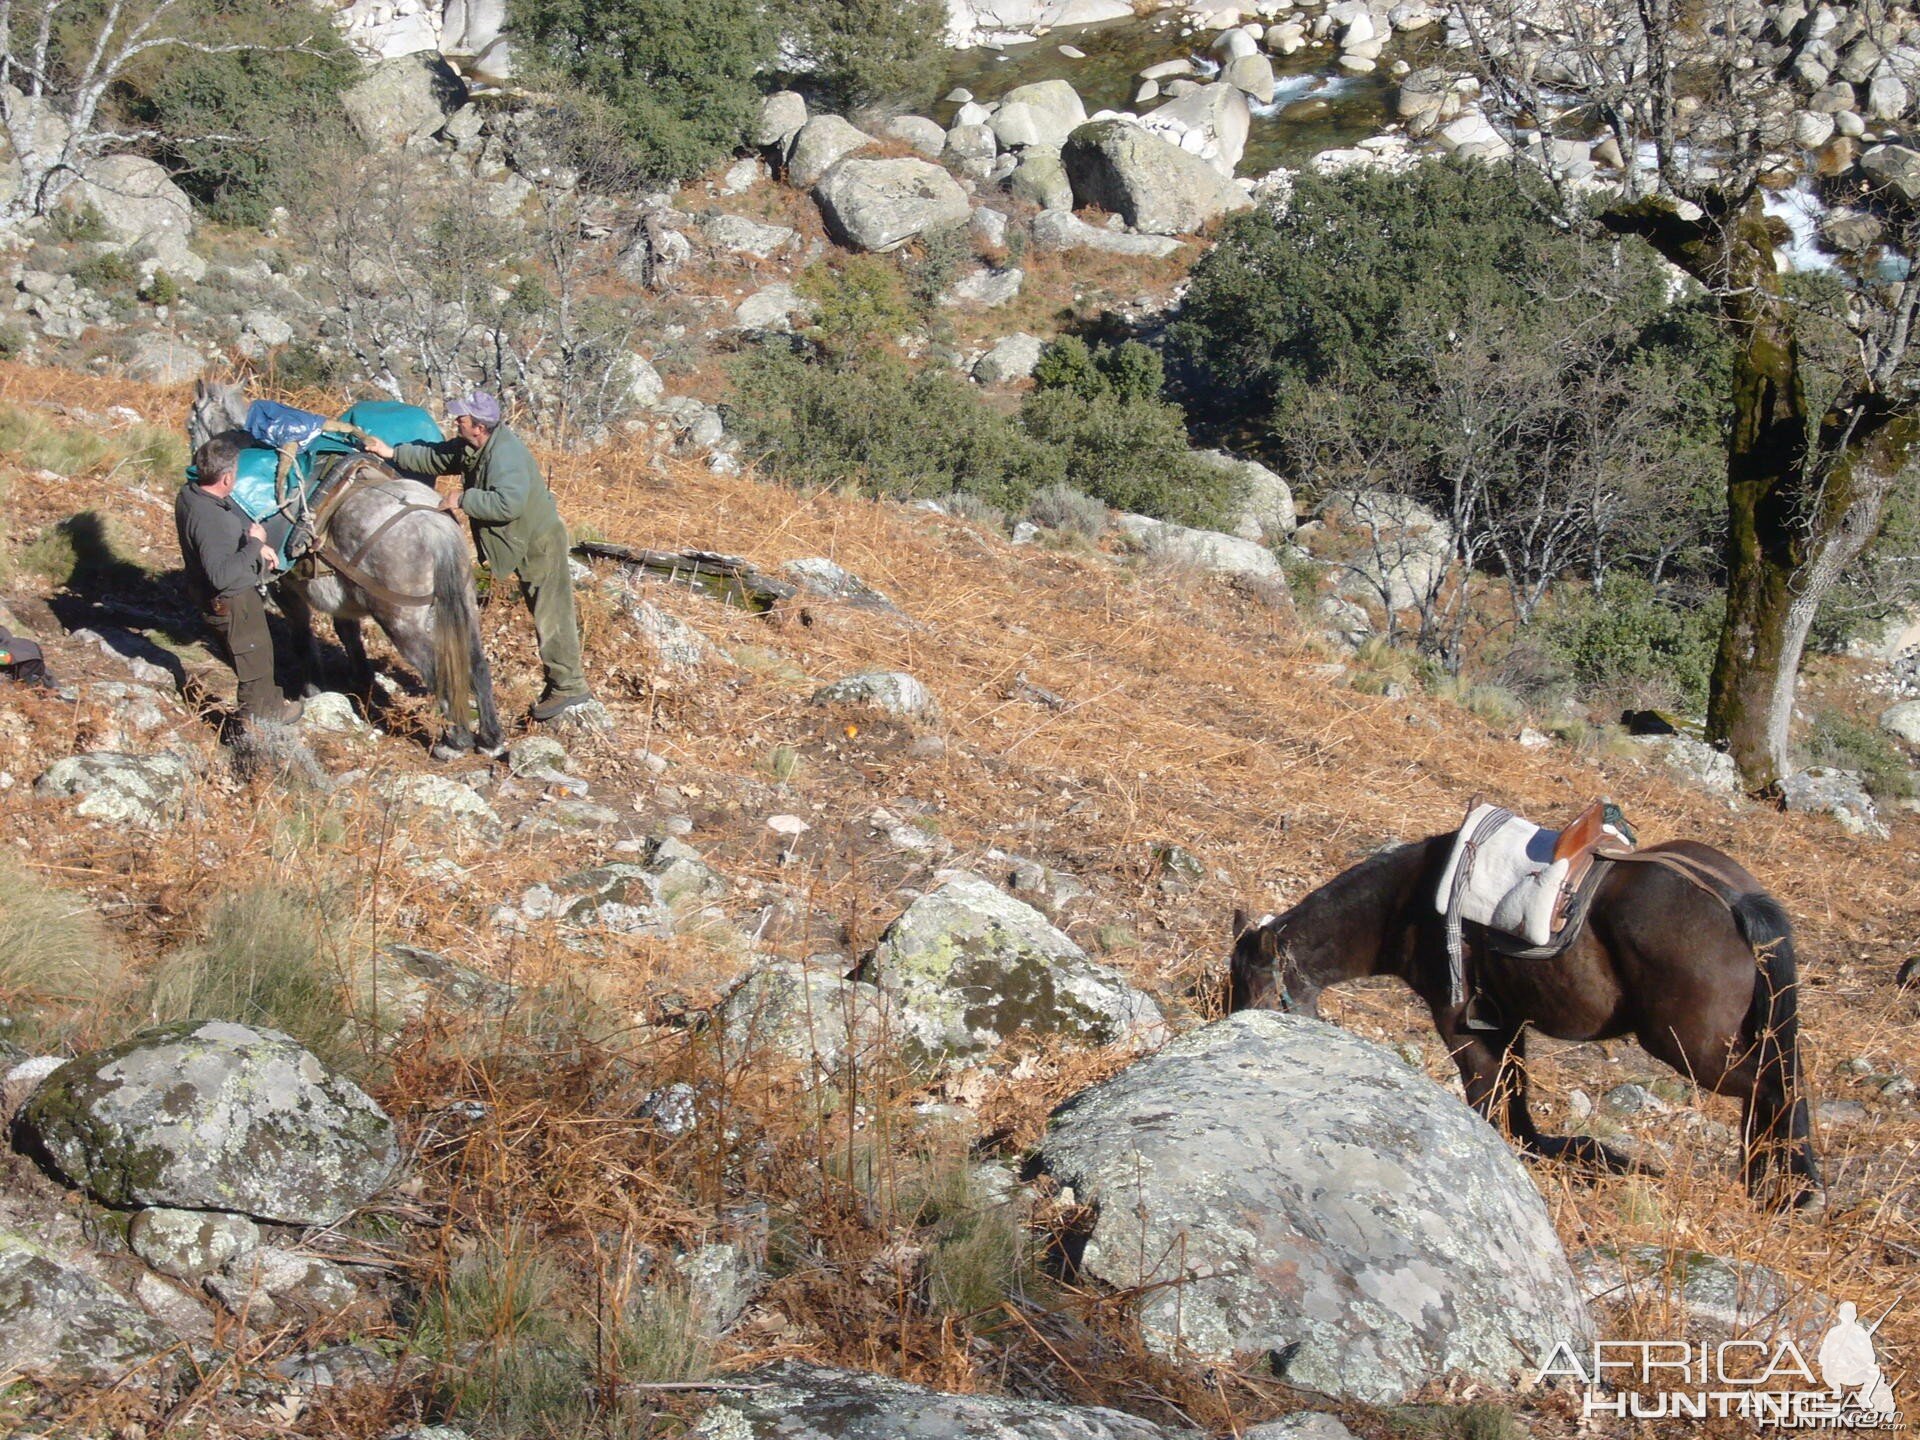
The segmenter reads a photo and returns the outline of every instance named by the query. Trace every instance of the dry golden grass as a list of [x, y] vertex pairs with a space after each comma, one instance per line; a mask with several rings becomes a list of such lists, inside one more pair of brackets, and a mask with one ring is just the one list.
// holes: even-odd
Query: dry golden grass
[[[686, 679], [660, 674], [611, 602], [583, 604], [589, 663], [621, 724], [618, 739], [574, 744], [576, 764], [603, 803], [633, 810], [638, 829], [681, 812], [743, 907], [764, 885], [803, 899], [805, 915], [771, 927], [757, 948], [785, 955], [861, 951], [900, 908], [894, 889], [920, 863], [873, 838], [865, 817], [880, 805], [926, 823], [965, 860], [991, 847], [1040, 856], [1088, 881], [1093, 894], [1069, 928], [1084, 945], [1123, 927], [1136, 942], [1107, 956], [1190, 1020], [1217, 1014], [1230, 909], [1280, 909], [1381, 843], [1451, 829], [1477, 794], [1550, 822], [1604, 792], [1620, 802], [1648, 840], [1692, 836], [1732, 852], [1782, 899], [1800, 928], [1806, 1073], [1816, 1097], [1863, 1101], [1864, 1118], [1818, 1131], [1834, 1199], [1824, 1216], [1786, 1219], [1755, 1211], [1737, 1185], [1726, 1102], [1688, 1099], [1643, 1136], [1672, 1143], [1667, 1176], [1595, 1182], [1551, 1167], [1534, 1171], [1567, 1247], [1641, 1243], [1762, 1262], [1874, 1314], [1900, 1300], [1880, 1333], [1883, 1356], [1920, 1355], [1913, 1158], [1920, 1131], [1909, 1103], [1848, 1087], [1843, 1060], [1920, 1076], [1914, 1005], [1891, 981], [1920, 931], [1912, 816], [1898, 815], [1890, 844], [1854, 841], [1827, 821], [1710, 799], [1629, 758], [1521, 750], [1511, 733], [1443, 702], [1359, 694], [1335, 657], [1284, 613], [1192, 574], [1027, 546], [919, 510], [726, 478], [617, 446], [542, 457], [569, 522], [621, 543], [739, 553], [766, 570], [799, 556], [829, 556], [893, 598], [902, 618], [806, 599], [757, 617], [657, 583], [648, 594], [739, 661]], [[893, 1217], [830, 1183], [829, 1150], [848, 1141], [849, 1096], [824, 1126], [819, 1096], [771, 1076], [730, 1071], [699, 1033], [667, 1022], [716, 998], [744, 961], [712, 944], [608, 938], [595, 957], [493, 924], [493, 906], [605, 852], [590, 836], [449, 849], [459, 874], [428, 868], [389, 823], [348, 795], [302, 799], [217, 778], [187, 821], [156, 843], [74, 823], [63, 805], [8, 795], [19, 859], [49, 883], [84, 891], [110, 916], [136, 966], [193, 936], [229, 876], [290, 862], [359, 897], [358, 927], [440, 951], [519, 986], [586, 989], [581, 1027], [544, 1026], [535, 1003], [499, 1024], [430, 1019], [395, 1056], [382, 1096], [424, 1149], [393, 1262], [424, 1286], [441, 1282], [454, 1251], [520, 1216], [585, 1275], [606, 1232], [645, 1245], [702, 1239], [746, 1196], [767, 1197], [804, 1255], [761, 1304], [731, 1365], [784, 1353], [866, 1366], [930, 1383], [1094, 1399], [1227, 1430], [1292, 1403], [1247, 1373], [1180, 1371], [1140, 1355], [1113, 1300], [1070, 1296], [1008, 1307], [983, 1350], [912, 1290], [857, 1280], [896, 1237]], [[1037, 1139], [1049, 1108], [1121, 1061], [1042, 1048], [1022, 1065], [958, 1081], [1005, 1154]], [[172, 545], [165, 478], [32, 478], [9, 475], [14, 521], [42, 525], [115, 496], [163, 563]], [[906, 669], [930, 685], [944, 708], [937, 752], [897, 727], [808, 707], [811, 684], [866, 668]], [[99, 412], [118, 403], [166, 424], [184, 411], [184, 392], [0, 365], [0, 403]], [[1565, 1129], [1569, 1092], [1664, 1074], [1630, 1043], [1540, 1047], [1533, 1066], [1537, 1111], [1548, 1129]], [[1374, 1039], [1416, 1045], [1437, 1080], [1452, 1070], [1412, 998], [1383, 981], [1328, 994], [1324, 1014]], [[0, 700], [0, 765], [23, 782], [82, 737], [43, 701]], [[510, 595], [484, 612], [504, 713], [515, 714], [537, 693], [531, 631]], [[678, 1081], [713, 1099], [729, 1121], [676, 1139], [633, 1117], [644, 1095]], [[374, 1434], [413, 1390], [312, 1411], [299, 1434]], [[1192, 891], [1163, 891], [1148, 854], [1157, 840], [1185, 845], [1207, 871]], [[877, 1076], [864, 1125], [910, 1127], [911, 1076]], [[1570, 1432], [1564, 1401], [1521, 1400], [1537, 1434]], [[783, 811], [810, 822], [788, 863], [763, 818]], [[375, 770], [427, 768], [418, 746], [380, 745]], [[1020, 676], [1068, 701], [1058, 712], [1019, 697]], [[484, 1119], [450, 1131], [444, 1118], [461, 1102], [484, 1103]], [[1625, 1323], [1655, 1336], [1670, 1318], [1644, 1304]], [[632, 762], [642, 748], [672, 762], [661, 781]], [[1382, 1417], [1354, 1414], [1361, 1434], [1392, 1434]]]

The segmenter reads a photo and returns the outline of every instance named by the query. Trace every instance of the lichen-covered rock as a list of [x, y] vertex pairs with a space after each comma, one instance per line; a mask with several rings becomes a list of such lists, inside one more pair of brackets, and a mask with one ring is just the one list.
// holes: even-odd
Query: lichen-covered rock
[[1031, 377], [1047, 342], [1026, 332], [1019, 332], [999, 340], [975, 363], [972, 373], [976, 380], [985, 385], [1005, 384]]
[[833, 1078], [849, 1059], [861, 1065], [890, 1053], [899, 1028], [886, 994], [873, 985], [845, 979], [839, 969], [779, 961], [754, 972], [713, 1012], [730, 1065], [756, 1053], [773, 1052], [798, 1060], [819, 1078]]
[[1453, 1096], [1379, 1047], [1334, 1026], [1296, 1016], [1252, 1010], [1190, 1033], [1056, 1110], [1038, 1162], [1096, 1210], [1081, 1262], [1088, 1275], [1118, 1288], [1142, 1286], [1141, 1331], [1151, 1349], [1221, 1360], [1246, 1349], [1278, 1354], [1289, 1383], [1374, 1404], [1397, 1403], [1435, 1378], [1457, 1371], [1503, 1386], [1564, 1340], [1580, 1352], [1592, 1330], [1579, 1290], [1537, 1190], [1495, 1130]]
[[750, 139], [754, 146], [783, 153], [790, 147], [793, 139], [808, 122], [808, 111], [805, 98], [795, 91], [779, 91], [769, 95], [763, 100]]
[[966, 224], [971, 204], [957, 181], [944, 168], [926, 160], [904, 157], [891, 159], [845, 159], [826, 172], [815, 187], [815, 196], [827, 227], [837, 240], [853, 249], [876, 252], [891, 251], [916, 236]]
[[94, 752], [57, 759], [34, 783], [37, 795], [79, 797], [74, 814], [107, 823], [156, 830], [168, 829], [184, 813], [192, 770], [186, 759], [169, 751], [146, 756], [111, 752]]
[[1284, 569], [1276, 555], [1264, 543], [1220, 532], [1196, 529], [1137, 515], [1122, 513], [1115, 519], [1115, 525], [1144, 548], [1147, 555], [1158, 563], [1219, 574], [1244, 576], [1263, 581], [1285, 583]]
[[812, 704], [847, 706], [873, 710], [894, 718], [909, 720], [938, 720], [940, 713], [938, 702], [923, 683], [905, 672], [861, 672], [825, 685], [812, 695]]
[[1122, 119], [1095, 120], [1075, 130], [1062, 148], [1062, 157], [1077, 207], [1093, 206], [1119, 215], [1135, 230], [1151, 234], [1168, 235], [1194, 232], [1229, 212], [1251, 207], [1252, 200], [1210, 163], [1154, 132]]
[[633, 621], [643, 640], [651, 650], [656, 667], [683, 677], [696, 674], [719, 658], [713, 646], [696, 630], [678, 617], [646, 600], [628, 596], [623, 599], [622, 608]]
[[1031, 225], [1035, 246], [1043, 250], [1062, 251], [1084, 249], [1153, 259], [1166, 258], [1183, 249], [1182, 242], [1169, 236], [1129, 233], [1092, 225], [1064, 208], [1042, 210]]
[[1731, 756], [1703, 741], [1686, 735], [1658, 735], [1634, 738], [1636, 746], [1651, 755], [1667, 768], [1711, 794], [1734, 796], [1740, 792], [1741, 784], [1738, 769]]
[[1750, 1338], [1765, 1341], [1790, 1338], [1805, 1343], [1825, 1333], [1837, 1310], [1832, 1298], [1768, 1267], [1665, 1246], [1637, 1245], [1625, 1247], [1603, 1246], [1581, 1251], [1572, 1258], [1576, 1277], [1591, 1305], [1623, 1309], [1645, 1305], [1649, 1295], [1659, 1294], [1680, 1310], [1687, 1333], [1713, 1339]]
[[207, 1277], [205, 1285], [233, 1315], [244, 1316], [255, 1329], [275, 1323], [290, 1315], [319, 1316], [341, 1311], [359, 1299], [359, 1291], [348, 1272], [328, 1259], [273, 1247], [262, 1247], [235, 1258], [220, 1274]]
[[1264, 465], [1217, 450], [1193, 451], [1193, 458], [1208, 466], [1233, 473], [1244, 487], [1244, 496], [1237, 505], [1232, 533], [1245, 540], [1277, 543], [1289, 537], [1298, 527], [1297, 513], [1290, 487], [1284, 479]]
[[172, 1345], [173, 1336], [137, 1305], [85, 1271], [62, 1262], [25, 1237], [0, 1230], [0, 1377], [21, 1377], [52, 1382], [108, 1383]]
[[1024, 152], [1017, 168], [1007, 182], [1007, 189], [1014, 198], [1026, 201], [1043, 210], [1071, 211], [1073, 203], [1073, 189], [1057, 147], [1034, 147]]
[[1908, 700], [1897, 703], [1883, 711], [1877, 719], [1881, 730], [1909, 746], [1920, 748], [1920, 700]]
[[908, 1049], [926, 1059], [983, 1054], [1022, 1031], [1068, 1035], [1093, 1044], [1149, 1041], [1159, 1036], [1164, 1020], [1155, 1002], [1109, 967], [1096, 963], [1040, 913], [974, 874], [942, 871], [940, 886], [916, 900], [890, 925], [857, 976], [881, 987], [899, 1006]]
[[1198, 1432], [1168, 1429], [1117, 1410], [979, 1395], [946, 1394], [878, 1375], [783, 1362], [741, 1375], [743, 1391], [717, 1399], [692, 1428], [693, 1440], [1199, 1440]]
[[1343, 554], [1336, 563], [1335, 588], [1342, 597], [1395, 612], [1420, 605], [1439, 589], [1448, 572], [1454, 547], [1451, 523], [1434, 511], [1408, 496], [1374, 490], [1338, 492], [1321, 504], [1318, 518], [1334, 531], [1344, 532], [1355, 542], [1354, 553]]
[[518, 738], [509, 745], [506, 756], [509, 772], [516, 778], [535, 777], [546, 771], [565, 771], [569, 758], [565, 746], [558, 740], [542, 733]]
[[129, 1225], [129, 1242], [133, 1252], [154, 1269], [177, 1278], [191, 1280], [216, 1271], [259, 1245], [260, 1229], [245, 1216], [215, 1211], [182, 1210], [158, 1207], [137, 1211]]
[[86, 686], [82, 698], [85, 727], [93, 744], [104, 750], [127, 753], [150, 746], [169, 730], [181, 725], [187, 717], [173, 696], [149, 685], [107, 681]]
[[1274, 1421], [1252, 1426], [1243, 1431], [1241, 1440], [1354, 1440], [1353, 1432], [1334, 1415], [1315, 1412], [1302, 1412]]
[[668, 936], [693, 916], [711, 911], [712, 902], [725, 895], [728, 885], [691, 846], [671, 837], [647, 842], [638, 863], [620, 862], [608, 863], [529, 888], [522, 896], [517, 913], [527, 920], [552, 920], [576, 928], [596, 927], [617, 933]]
[[435, 1009], [495, 1015], [511, 1010], [519, 995], [518, 989], [433, 951], [396, 943], [384, 945], [369, 963], [366, 979], [383, 1023], [391, 1025], [415, 1020]]
[[876, 143], [872, 137], [837, 115], [823, 114], [809, 118], [794, 135], [787, 161], [786, 182], [798, 189], [810, 188], [842, 158]]
[[160, 1026], [114, 1047], [76, 1058], [45, 1081], [23, 1108], [18, 1124], [63, 1175], [107, 1204], [227, 1211], [294, 1224], [331, 1224], [359, 1207], [390, 1180], [400, 1158], [392, 1123], [378, 1105], [347, 1078], [332, 1073], [290, 1036], [222, 1020]]
[[837, 563], [824, 557], [805, 557], [789, 561], [781, 566], [782, 572], [807, 592], [825, 598], [840, 600], [858, 607], [897, 613], [897, 608], [886, 595]]
[[500, 816], [471, 786], [446, 775], [424, 773], [389, 775], [379, 784], [377, 792], [391, 811], [415, 823], [425, 823], [486, 839], [497, 838], [501, 827]]
[[579, 798], [559, 798], [547, 801], [520, 819], [513, 827], [515, 833], [532, 834], [573, 835], [616, 828], [622, 823], [622, 814], [610, 807]]
[[299, 724], [302, 729], [356, 737], [370, 737], [374, 729], [361, 717], [350, 697], [338, 692], [324, 692], [306, 698]]
[[1829, 815], [1850, 833], [1867, 838], [1886, 840], [1890, 833], [1878, 816], [1874, 802], [1858, 772], [1828, 767], [1815, 766], [1784, 777], [1779, 782], [1783, 802], [1788, 810]]
[[1023, 149], [1034, 145], [1059, 147], [1075, 129], [1088, 119], [1084, 103], [1069, 81], [1055, 78], [1015, 87], [1003, 96], [1000, 104], [986, 122], [1002, 149]]

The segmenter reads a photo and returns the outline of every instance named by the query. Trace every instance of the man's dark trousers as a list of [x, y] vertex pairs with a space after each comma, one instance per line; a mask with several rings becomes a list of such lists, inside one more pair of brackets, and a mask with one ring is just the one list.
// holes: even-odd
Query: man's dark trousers
[[238, 681], [237, 698], [240, 710], [247, 715], [276, 709], [283, 698], [274, 681], [274, 656], [264, 602], [257, 590], [247, 589], [213, 600], [214, 610], [205, 616], [235, 672]]

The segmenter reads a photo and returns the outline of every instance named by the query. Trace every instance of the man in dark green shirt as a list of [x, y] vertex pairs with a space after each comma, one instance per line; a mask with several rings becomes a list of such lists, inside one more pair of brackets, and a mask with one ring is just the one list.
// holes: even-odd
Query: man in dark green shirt
[[194, 476], [176, 494], [176, 529], [189, 587], [208, 625], [236, 673], [238, 706], [247, 719], [289, 723], [301, 717], [303, 705], [285, 698], [274, 681], [274, 651], [259, 586], [274, 576], [279, 562], [263, 528], [232, 500], [241, 445], [230, 436], [216, 436], [202, 445], [194, 458]]
[[532, 615], [546, 678], [546, 690], [530, 712], [535, 720], [546, 721], [592, 699], [582, 668], [581, 642], [568, 561], [570, 542], [553, 497], [525, 443], [502, 423], [498, 399], [486, 392], [476, 392], [449, 408], [457, 436], [437, 444], [405, 444], [395, 447], [372, 436], [366, 442], [367, 451], [391, 462], [398, 471], [431, 481], [444, 473], [462, 475], [462, 494], [443, 497], [440, 508], [471, 523], [478, 551], [495, 577], [518, 574]]

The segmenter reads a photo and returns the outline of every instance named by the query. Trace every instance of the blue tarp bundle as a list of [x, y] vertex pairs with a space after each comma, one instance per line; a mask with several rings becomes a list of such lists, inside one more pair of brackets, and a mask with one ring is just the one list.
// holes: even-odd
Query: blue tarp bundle
[[362, 401], [347, 410], [340, 419], [394, 446], [412, 443], [437, 444], [446, 438], [430, 413], [421, 407], [392, 401]]
[[319, 435], [326, 423], [326, 417], [268, 400], [258, 400], [250, 404], [244, 424], [245, 429], [257, 442], [270, 447], [303, 450]]
[[[308, 483], [314, 454], [350, 452], [357, 448], [346, 437], [321, 431], [324, 417], [269, 401], [255, 401], [249, 408], [245, 429], [264, 445], [292, 443], [300, 447], [288, 478], [289, 493]], [[437, 443], [445, 438], [429, 412], [421, 407], [388, 401], [356, 402], [340, 419], [395, 446], [408, 443]], [[253, 519], [264, 520], [276, 510], [275, 481], [280, 456], [276, 449], [255, 447], [243, 451], [239, 457], [234, 499]]]

